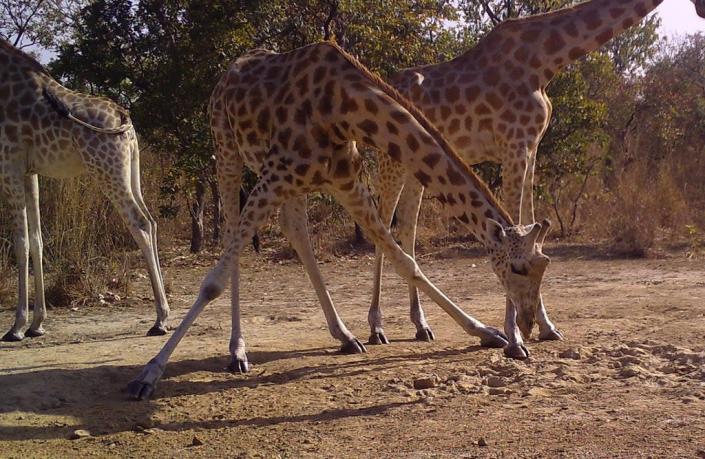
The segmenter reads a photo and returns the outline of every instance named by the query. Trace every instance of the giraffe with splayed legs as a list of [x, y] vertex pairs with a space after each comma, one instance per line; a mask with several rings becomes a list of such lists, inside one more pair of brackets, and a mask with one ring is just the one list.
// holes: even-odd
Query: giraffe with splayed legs
[[[601, 46], [610, 39], [637, 23], [664, 0], [592, 0], [573, 7], [530, 17], [507, 20], [500, 24], [468, 52], [448, 62], [403, 70], [391, 78], [391, 84], [416, 105], [438, 129], [468, 164], [490, 161], [502, 164], [503, 197], [517, 224], [534, 222], [533, 192], [534, 172], [537, 148], [550, 120], [552, 107], [545, 88], [562, 68]], [[413, 257], [416, 222], [424, 188], [399, 165], [380, 154], [379, 173], [376, 188], [379, 192], [380, 215], [389, 223], [396, 206], [399, 231], [403, 249]], [[520, 313], [519, 324], [523, 334], [528, 338], [536, 321], [539, 327], [539, 340], [562, 340], [562, 335], [549, 318], [542, 298], [537, 305]], [[373, 294], [368, 318], [371, 329], [370, 342], [376, 344], [388, 343], [383, 331], [380, 303], [383, 254], [378, 250], [375, 264]], [[417, 329], [416, 339], [433, 340], [433, 334], [425, 321], [416, 288], [409, 285], [411, 318]], [[698, 16], [705, 17], [705, 0], [693, 0]]]
[[[14, 325], [3, 337], [2, 341], [21, 341], [25, 336], [36, 337], [45, 333], [42, 323], [46, 316], [42, 264], [42, 242], [39, 209], [38, 175], [57, 178], [67, 178], [86, 173], [102, 184], [105, 192], [123, 218], [146, 260], [155, 298], [158, 319], [147, 335], [162, 335], [166, 333], [169, 310], [158, 259], [156, 225], [143, 200], [140, 185], [139, 152], [136, 134], [126, 111], [110, 100], [69, 91], [54, 80], [40, 64], [5, 41], [0, 39], [0, 193], [6, 200], [15, 223], [14, 244], [19, 274], [18, 301]], [[28, 262], [30, 253], [34, 269], [35, 295], [33, 320], [28, 329], [24, 330], [28, 320]]]
[[[381, 247], [399, 274], [426, 294], [454, 319], [468, 334], [479, 337], [483, 346], [504, 347], [507, 354], [526, 356], [527, 352], [516, 326], [516, 309], [537, 302], [542, 278], [549, 261], [540, 249], [548, 224], [516, 225], [482, 181], [466, 166], [441, 135], [414, 106], [333, 43], [319, 43], [281, 54], [260, 50], [254, 51], [236, 60], [217, 85], [210, 100], [211, 126], [217, 152], [218, 175], [226, 210], [226, 247], [217, 264], [204, 279], [195, 303], [160, 352], [128, 386], [134, 398], [149, 398], [163, 372], [168, 359], [190, 326], [206, 305], [222, 294], [230, 277], [232, 295], [231, 370], [247, 371], [245, 343], [239, 321], [239, 254], [244, 244], [272, 211], [297, 200], [299, 208], [284, 215], [287, 236], [304, 233], [306, 220], [301, 197], [310, 192], [320, 190], [331, 194], [346, 208], [377, 246]], [[380, 217], [366, 186], [359, 178], [360, 161], [355, 142], [364, 143], [385, 152], [428, 188], [442, 195], [450, 214], [461, 221], [487, 248], [494, 270], [511, 300], [505, 326], [506, 336], [465, 313], [428, 280], [414, 260], [399, 247]], [[344, 352], [364, 352], [364, 346], [346, 329], [338, 316], [326, 291], [320, 291], [331, 334], [341, 341]], [[259, 178], [241, 213], [237, 213], [240, 182], [244, 164], [257, 172]], [[310, 251], [310, 246], [295, 244], [296, 251]], [[310, 271], [318, 268], [302, 256]]]

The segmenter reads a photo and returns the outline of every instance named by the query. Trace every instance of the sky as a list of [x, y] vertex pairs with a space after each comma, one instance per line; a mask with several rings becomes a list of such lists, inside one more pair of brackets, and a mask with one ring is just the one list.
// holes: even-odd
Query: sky
[[695, 8], [693, 4], [690, 0], [665, 0], [656, 10], [662, 20], [661, 34], [670, 37], [675, 37], [685, 35], [690, 33], [705, 32], [705, 19], [699, 17], [695, 12]]

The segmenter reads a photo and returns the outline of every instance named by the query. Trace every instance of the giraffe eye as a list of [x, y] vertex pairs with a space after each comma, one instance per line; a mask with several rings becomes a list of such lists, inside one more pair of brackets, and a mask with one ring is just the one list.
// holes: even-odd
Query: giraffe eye
[[527, 276], [528, 274], [528, 270], [525, 268], [517, 268], [515, 265], [511, 264], [511, 270], [514, 274], [522, 276]]

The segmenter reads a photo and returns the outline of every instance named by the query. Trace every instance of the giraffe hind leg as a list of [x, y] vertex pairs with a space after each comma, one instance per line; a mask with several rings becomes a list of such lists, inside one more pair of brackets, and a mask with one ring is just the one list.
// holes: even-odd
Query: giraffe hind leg
[[280, 224], [283, 232], [296, 251], [302, 263], [315, 290], [324, 313], [331, 335], [342, 343], [341, 352], [348, 354], [366, 352], [364, 345], [346, 328], [335, 308], [315, 258], [308, 234], [306, 210], [306, 196], [302, 195], [289, 200], [280, 210]]
[[106, 195], [111, 201], [128, 228], [131, 235], [140, 249], [146, 262], [156, 304], [157, 316], [154, 326], [149, 330], [148, 335], [163, 335], [167, 333], [167, 322], [168, 306], [166, 306], [166, 299], [153, 243], [154, 234], [148, 214], [144, 213], [136, 197], [133, 193], [132, 170], [122, 170], [119, 174], [109, 175], [97, 170], [90, 170], [93, 176], [105, 182]]
[[[415, 259], [416, 227], [424, 190], [420, 183], [410, 176], [404, 186], [397, 210], [399, 233], [401, 241], [402, 247], [407, 254]], [[410, 312], [410, 318], [412, 322], [416, 327], [416, 340], [426, 342], [435, 340], [435, 336], [428, 323], [421, 305], [418, 290], [415, 285], [409, 283], [408, 288], [409, 292]]]
[[157, 316], [156, 324], [147, 332], [147, 336], [158, 336], [166, 334], [167, 330], [167, 322], [170, 312], [165, 290], [162, 270], [159, 260], [157, 234], [157, 223], [149, 211], [144, 201], [141, 188], [141, 179], [139, 159], [139, 148], [136, 139], [133, 139], [131, 146], [132, 151], [130, 163], [130, 187], [134, 203], [139, 207], [142, 217], [146, 218], [146, 228], [149, 235], [149, 249], [151, 256], [144, 255], [149, 266], [151, 258], [155, 266], [156, 275], [152, 276], [150, 271], [152, 286], [155, 297], [155, 305]]
[[[377, 189], [379, 193], [378, 210], [381, 220], [389, 227], [391, 223], [403, 185], [404, 172], [402, 168], [392, 162], [388, 155], [379, 154], [378, 161]], [[380, 247], [375, 246], [374, 278], [372, 296], [368, 316], [368, 321], [371, 331], [368, 343], [373, 345], [390, 344], [383, 330], [383, 315], [381, 309], [381, 283], [384, 259], [384, 254]]]

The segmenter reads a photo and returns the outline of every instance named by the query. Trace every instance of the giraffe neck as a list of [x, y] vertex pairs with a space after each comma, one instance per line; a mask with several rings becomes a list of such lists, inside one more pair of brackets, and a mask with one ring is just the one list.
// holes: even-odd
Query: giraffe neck
[[419, 110], [388, 85], [365, 69], [355, 60], [343, 52], [350, 62], [363, 72], [363, 81], [358, 80], [360, 73], [349, 74], [341, 79], [340, 98], [340, 111], [337, 118], [336, 127], [348, 132], [352, 139], [372, 146], [387, 154], [394, 160], [402, 163], [409, 172], [443, 202], [450, 215], [462, 221], [478, 239], [486, 244], [493, 236], [489, 232], [494, 230], [496, 226], [486, 224], [490, 217], [504, 226], [513, 225], [512, 219], [480, 178], [464, 163], [438, 131]]
[[599, 48], [605, 43], [640, 21], [650, 12], [654, 10], [664, 0], [591, 0], [570, 8], [566, 8], [548, 13], [524, 18], [505, 21], [498, 28], [499, 39], [491, 40], [505, 45], [507, 59], [523, 65], [540, 87], [546, 87], [555, 74], [564, 67], [581, 57]]

